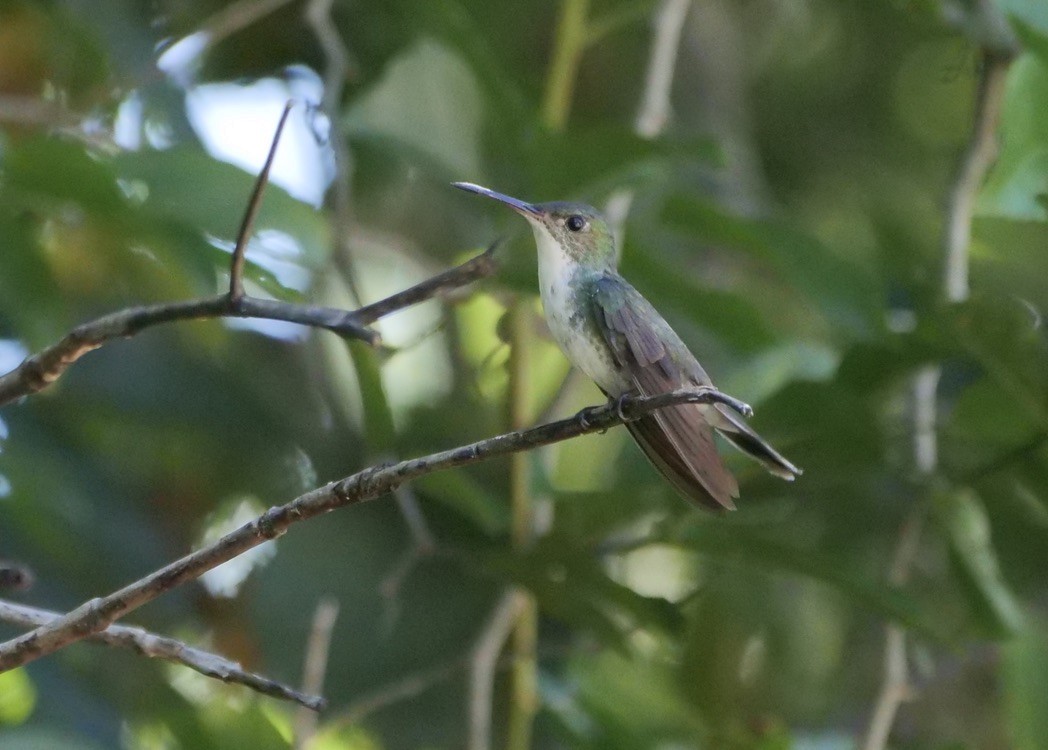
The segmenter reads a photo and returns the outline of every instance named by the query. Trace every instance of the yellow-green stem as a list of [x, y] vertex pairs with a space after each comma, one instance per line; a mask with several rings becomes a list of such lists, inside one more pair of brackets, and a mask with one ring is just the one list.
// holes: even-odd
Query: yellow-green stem
[[587, 20], [589, 0], [563, 0], [556, 33], [541, 113], [542, 122], [552, 131], [563, 130], [569, 116], [579, 64], [588, 40], [588, 27]]
[[[538, 608], [534, 598], [524, 591], [520, 591], [519, 614], [512, 636], [513, 666], [507, 750], [531, 750], [533, 721], [539, 706], [537, 676]], [[589, 0], [562, 0], [541, 115], [542, 121], [550, 131], [562, 131], [568, 120], [579, 63], [587, 41]], [[513, 429], [524, 427], [528, 422], [527, 406], [529, 402], [527, 386], [529, 352], [532, 336], [528, 300], [516, 299], [511, 309], [511, 330], [509, 374], [509, 421]], [[530, 543], [533, 533], [533, 505], [529, 490], [528, 461], [525, 453], [511, 457], [510, 472], [513, 547], [520, 552]]]
[[[518, 616], [512, 635], [512, 695], [507, 745], [508, 750], [527, 750], [531, 747], [532, 724], [538, 708], [536, 651], [538, 630], [538, 611], [534, 600], [526, 591], [519, 591]], [[524, 428], [529, 423], [527, 382], [531, 343], [531, 312], [528, 298], [517, 298], [512, 304], [510, 311], [510, 345], [508, 401], [510, 429]], [[529, 489], [529, 468], [527, 454], [521, 453], [511, 456], [510, 463], [511, 538], [515, 550], [522, 551], [530, 544], [533, 532], [533, 509]]]
[[[508, 420], [510, 429], [515, 430], [528, 426], [528, 371], [530, 343], [529, 299], [519, 296], [513, 302], [509, 311], [510, 344], [508, 396]], [[524, 548], [530, 542], [532, 531], [532, 509], [529, 502], [528, 471], [527, 457], [522, 454], [512, 458], [510, 466], [511, 528], [512, 543], [515, 548]]]

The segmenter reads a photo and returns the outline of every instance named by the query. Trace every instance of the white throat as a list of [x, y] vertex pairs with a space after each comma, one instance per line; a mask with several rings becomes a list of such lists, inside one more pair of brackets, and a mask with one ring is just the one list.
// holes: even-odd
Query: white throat
[[567, 254], [555, 239], [545, 225], [539, 221], [528, 218], [532, 227], [538, 251], [538, 270], [540, 286], [540, 292], [544, 305], [549, 306], [550, 296], [562, 286], [565, 293], [570, 281], [578, 267], [577, 263]]
[[609, 393], [617, 395], [628, 389], [630, 384], [616, 371], [607, 348], [592, 331], [587, 331], [579, 312], [573, 280], [580, 266], [559, 244], [543, 224], [529, 219], [533, 229], [538, 252], [538, 275], [545, 318], [551, 334], [569, 360]]

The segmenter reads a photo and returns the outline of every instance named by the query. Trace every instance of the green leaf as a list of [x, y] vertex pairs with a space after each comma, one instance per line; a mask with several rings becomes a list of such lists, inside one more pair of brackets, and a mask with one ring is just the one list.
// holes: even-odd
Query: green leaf
[[999, 452], [1024, 444], [1041, 431], [1041, 424], [1020, 402], [1008, 396], [999, 384], [987, 378], [983, 378], [964, 389], [956, 403], [948, 428], [952, 438], [965, 440], [977, 447], [982, 455], [988, 450]]
[[[231, 242], [235, 237], [256, 178], [234, 166], [214, 159], [196, 147], [183, 146], [161, 151], [140, 151], [121, 154], [112, 161], [119, 176], [132, 185], [140, 185], [144, 195], [143, 210], [155, 220], [172, 221], [197, 233], [202, 233]], [[327, 257], [330, 249], [329, 226], [323, 215], [311, 207], [293, 198], [278, 186], [268, 185], [255, 224], [255, 235], [270, 230], [288, 235], [298, 243], [303, 255], [297, 262], [308, 268], [318, 268]]]
[[654, 302], [659, 309], [668, 312], [672, 310], [721, 338], [728, 347], [737, 351], [751, 353], [769, 346], [777, 340], [765, 320], [754, 306], [738, 294], [714, 289], [702, 284], [691, 275], [658, 259], [657, 253], [632, 240], [623, 255], [622, 271], [625, 276]]
[[1038, 0], [996, 0], [994, 4], [1000, 12], [1007, 16], [1024, 48], [1028, 49], [1041, 56], [1044, 61], [1048, 63], [1048, 6]]
[[853, 562], [820, 552], [816, 549], [799, 548], [776, 540], [758, 535], [739, 526], [710, 523], [696, 523], [689, 526], [675, 538], [701, 554], [780, 572], [785, 571], [806, 576], [831, 586], [854, 603], [895, 621], [910, 629], [940, 640], [944, 637], [911, 597], [884, 584], [881, 577], [871, 578], [858, 573]]
[[952, 492], [939, 494], [935, 501], [936, 517], [950, 543], [951, 559], [974, 613], [989, 634], [999, 637], [1016, 634], [1025, 623], [1022, 609], [1002, 575], [992, 541], [990, 524], [981, 501], [972, 489], [962, 489]]
[[859, 333], [868, 333], [879, 328], [880, 301], [875, 284], [871, 282], [869, 273], [846, 260], [833, 254], [814, 238], [784, 224], [732, 215], [714, 204], [683, 196], [670, 199], [664, 210], [664, 218], [669, 226], [687, 232], [708, 243], [722, 245], [748, 253], [754, 258], [772, 267], [780, 276], [806, 295], [836, 329]]
[[1000, 647], [1004, 693], [1004, 705], [1010, 742], [1009, 746], [1015, 750], [1041, 750], [1048, 735], [1048, 634], [1042, 625], [1030, 629]]
[[[1035, 314], [1048, 309], [1048, 287], [1042, 282], [1048, 275], [1048, 220], [1048, 213], [1041, 206], [1037, 220], [996, 216], [984, 216], [973, 222], [973, 243], [971, 247], [971, 275], [973, 287], [1003, 297], [1011, 297], [1028, 302]], [[1037, 168], [1042, 171], [1036, 176], [1040, 180], [1048, 171], [1048, 149]]]
[[33, 220], [30, 216], [16, 214], [0, 208], [0, 252], [4, 256], [3, 271], [0, 275], [0, 308], [3, 316], [13, 322], [16, 333], [33, 347], [49, 343], [62, 333], [68, 317], [68, 306], [55, 286], [54, 279], [33, 233]]
[[1027, 412], [1028, 417], [1042, 425], [1048, 425], [1048, 344], [1040, 329], [1038, 316], [1018, 300], [990, 295], [976, 294], [966, 303], [941, 307], [921, 321], [916, 334], [928, 347], [929, 353], [937, 352], [939, 356], [963, 358], [976, 364], [999, 385], [1003, 394]]
[[479, 482], [463, 471], [447, 471], [428, 475], [419, 480], [418, 484], [423, 492], [463, 515], [487, 534], [493, 536], [508, 529], [509, 517], [507, 506], [501, 498], [494, 494], [483, 484]]
[[[638, 654], [623, 655], [615, 652], [604, 652], [590, 658], [574, 660], [570, 670], [578, 687], [578, 699], [600, 722], [592, 728], [599, 732], [592, 747], [609, 748], [678, 746], [671, 740], [689, 737], [693, 741], [679, 744], [691, 747], [702, 726], [700, 718], [687, 702], [676, 684], [675, 675], [667, 665]], [[660, 744], [659, 739], [671, 741]]]
[[56, 138], [30, 137], [4, 150], [2, 160], [5, 188], [28, 196], [34, 209], [44, 206], [55, 209], [68, 202], [76, 203], [82, 209], [106, 216], [112, 216], [126, 209], [125, 200], [118, 186], [116, 173], [108, 161], [98, 158], [78, 142]]
[[524, 142], [526, 148], [519, 158], [528, 169], [530, 189], [535, 192], [534, 200], [581, 199], [596, 204], [603, 195], [628, 185], [655, 180], [669, 169], [691, 164], [713, 165], [721, 160], [720, 152], [712, 140], [699, 138], [671, 138], [647, 139], [640, 136], [623, 123], [578, 125], [562, 133], [539, 129]]
[[456, 54], [437, 41], [424, 39], [406, 50], [388, 67], [381, 81], [353, 104], [345, 118], [345, 126], [351, 138], [376, 134], [397, 139], [427, 155], [449, 172], [456, 175], [476, 175], [481, 173], [480, 142], [483, 101], [471, 70]]
[[622, 648], [628, 633], [638, 628], [653, 628], [663, 633], [680, 634], [684, 623], [683, 617], [676, 606], [663, 598], [643, 596], [610, 578], [590, 551], [555, 536], [541, 539], [524, 557], [492, 559], [491, 564], [534, 594], [543, 610], [574, 626], [591, 631], [607, 644]]
[[32, 714], [37, 698], [37, 692], [25, 669], [14, 669], [0, 674], [0, 725], [17, 725], [22, 723]]
[[1009, 217], [1015, 219], [1046, 219], [1046, 212], [1038, 197], [1048, 191], [1048, 181], [1044, 168], [1048, 160], [1048, 124], [1040, 114], [1048, 105], [1048, 62], [1028, 54], [1021, 57], [1011, 66], [1001, 120], [1001, 151], [991, 172], [980, 192], [977, 207], [977, 214], [981, 216]]

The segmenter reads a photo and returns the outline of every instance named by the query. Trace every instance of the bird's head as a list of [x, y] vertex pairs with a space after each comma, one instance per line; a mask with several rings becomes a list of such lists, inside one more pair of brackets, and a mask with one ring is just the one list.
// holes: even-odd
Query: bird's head
[[614, 239], [609, 223], [598, 210], [586, 204], [567, 202], [529, 203], [472, 183], [454, 182], [454, 186], [460, 189], [497, 200], [511, 207], [531, 224], [540, 252], [553, 250], [560, 253], [575, 263], [594, 266], [613, 266], [615, 261]]

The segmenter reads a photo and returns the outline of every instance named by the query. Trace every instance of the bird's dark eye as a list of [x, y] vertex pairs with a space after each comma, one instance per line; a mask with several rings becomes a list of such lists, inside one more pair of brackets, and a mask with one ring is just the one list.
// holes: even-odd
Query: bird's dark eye
[[573, 232], [578, 232], [585, 228], [586, 224], [586, 221], [584, 217], [576, 214], [571, 216], [566, 220], [565, 224], [568, 229]]

